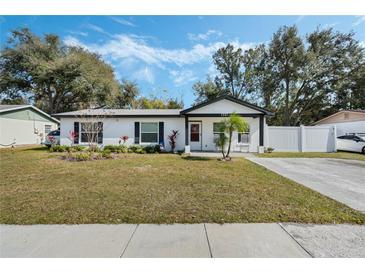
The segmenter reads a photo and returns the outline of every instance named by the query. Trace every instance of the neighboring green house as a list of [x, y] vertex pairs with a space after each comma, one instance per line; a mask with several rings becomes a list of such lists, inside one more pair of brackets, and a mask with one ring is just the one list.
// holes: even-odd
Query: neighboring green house
[[42, 144], [47, 133], [58, 128], [59, 124], [59, 121], [37, 108], [31, 105], [0, 105], [0, 147], [4, 147], [13, 145], [38, 144]]

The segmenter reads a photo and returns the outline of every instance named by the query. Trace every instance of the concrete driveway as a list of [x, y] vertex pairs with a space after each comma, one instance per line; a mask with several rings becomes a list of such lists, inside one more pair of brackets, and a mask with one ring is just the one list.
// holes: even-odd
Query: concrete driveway
[[267, 168], [283, 176], [293, 180], [310, 188], [360, 211], [365, 212], [365, 162], [352, 160], [333, 159], [323, 158], [250, 158], [248, 159]]

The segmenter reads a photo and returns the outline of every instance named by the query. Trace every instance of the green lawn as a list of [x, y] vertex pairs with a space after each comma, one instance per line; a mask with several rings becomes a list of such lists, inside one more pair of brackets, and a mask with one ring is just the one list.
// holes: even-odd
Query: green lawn
[[271, 152], [273, 153], [254, 154], [259, 157], [270, 158], [330, 158], [347, 159], [365, 161], [365, 154], [346, 152], [337, 152], [333, 153], [317, 152]]
[[0, 168], [1, 188], [0, 223], [13, 224], [90, 223], [163, 223], [240, 222], [291, 222], [314, 223], [365, 223], [365, 215], [353, 210], [346, 206], [263, 168], [245, 159], [235, 159], [230, 162], [222, 162], [215, 159], [193, 158], [184, 158], [178, 155], [164, 154], [120, 154], [117, 159], [99, 160], [84, 162], [70, 162], [62, 160], [60, 154], [53, 154], [42, 148], [18, 148], [13, 151], [9, 149], [0, 150], [1, 163]]

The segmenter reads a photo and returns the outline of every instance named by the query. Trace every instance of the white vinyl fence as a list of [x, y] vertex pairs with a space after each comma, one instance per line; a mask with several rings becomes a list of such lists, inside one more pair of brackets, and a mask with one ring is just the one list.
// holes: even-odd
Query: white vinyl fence
[[289, 127], [285, 127], [267, 126], [267, 147], [271, 147], [275, 149], [275, 151], [282, 152], [332, 152], [336, 151], [336, 137], [336, 126], [311, 126]]

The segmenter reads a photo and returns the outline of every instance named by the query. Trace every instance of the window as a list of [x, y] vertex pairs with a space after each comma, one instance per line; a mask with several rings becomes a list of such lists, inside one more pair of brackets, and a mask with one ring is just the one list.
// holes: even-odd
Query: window
[[213, 123], [213, 130], [214, 142], [216, 142], [216, 141], [219, 137], [220, 134], [224, 134], [223, 133], [221, 130], [224, 125], [222, 125], [224, 124], [219, 122], [217, 123]]
[[238, 143], [243, 143], [245, 144], [250, 143], [250, 129], [248, 128], [246, 132], [239, 132], [238, 135]]
[[81, 132], [80, 136], [81, 140], [81, 143], [102, 143], [102, 137], [103, 127], [101, 122], [87, 122], [85, 123], [80, 123], [81, 127]]
[[51, 132], [52, 128], [52, 126], [50, 125], [45, 125], [45, 134], [47, 134]]
[[158, 123], [154, 122], [142, 122], [141, 125], [141, 143], [158, 143]]

